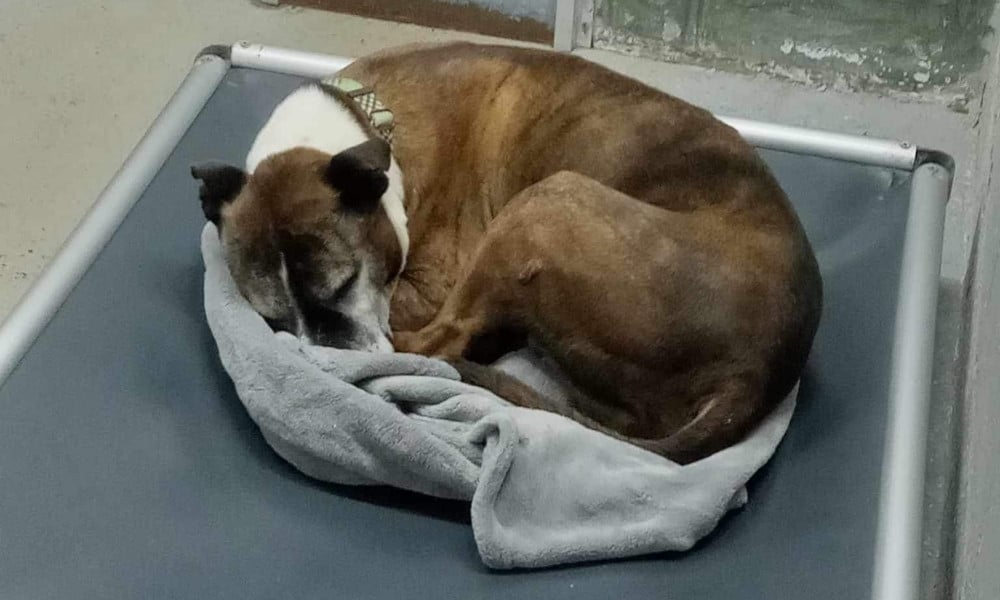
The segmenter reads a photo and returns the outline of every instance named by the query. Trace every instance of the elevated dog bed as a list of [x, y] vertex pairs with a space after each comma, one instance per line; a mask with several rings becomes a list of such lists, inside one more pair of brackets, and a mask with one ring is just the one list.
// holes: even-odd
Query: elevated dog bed
[[817, 251], [825, 282], [826, 309], [790, 428], [772, 460], [748, 484], [751, 503], [723, 519], [716, 531], [690, 551], [535, 571], [493, 572], [479, 561], [471, 532], [468, 503], [397, 490], [321, 483], [302, 475], [273, 452], [237, 397], [206, 323], [199, 242], [203, 222], [187, 167], [207, 157], [238, 163], [273, 106], [306, 76], [325, 75], [344, 62], [333, 58], [245, 44], [213, 50], [198, 60], [191, 74], [61, 253], [0, 331], [0, 596], [40, 598], [504, 597], [531, 598], [914, 598], [919, 555], [923, 460], [943, 211], [951, 180], [946, 157], [896, 143], [732, 121], [762, 152], [795, 204]]

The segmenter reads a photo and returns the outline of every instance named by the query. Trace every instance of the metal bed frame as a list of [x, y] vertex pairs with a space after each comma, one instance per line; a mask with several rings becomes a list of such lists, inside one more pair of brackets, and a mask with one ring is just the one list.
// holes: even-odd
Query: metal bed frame
[[[918, 591], [925, 462], [935, 320], [945, 207], [949, 195], [953, 165], [948, 156], [907, 143], [823, 132], [734, 118], [720, 117], [759, 148], [816, 156], [912, 172], [912, 183], [899, 286], [892, 357], [888, 420], [876, 541], [873, 596], [876, 600], [914, 600]], [[350, 59], [242, 42], [230, 46], [209, 46], [199, 55], [185, 80], [64, 245], [0, 328], [0, 385], [15, 367], [101, 252], [232, 66], [307, 77], [321, 77], [344, 67]]]

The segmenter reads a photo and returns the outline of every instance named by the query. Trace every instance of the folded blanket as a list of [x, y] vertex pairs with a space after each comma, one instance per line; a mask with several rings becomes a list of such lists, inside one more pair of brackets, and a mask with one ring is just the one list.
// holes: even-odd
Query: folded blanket
[[[274, 451], [311, 478], [343, 484], [385, 484], [437, 496], [471, 501], [472, 530], [483, 562], [491, 568], [535, 567], [688, 548], [713, 529], [726, 512], [747, 502], [745, 483], [771, 457], [788, 426], [795, 406], [795, 391], [743, 442], [690, 465], [680, 466], [661, 457], [596, 432], [555, 414], [513, 406], [487, 391], [460, 382], [456, 371], [443, 361], [407, 354], [375, 354], [308, 345], [285, 333], [275, 334], [241, 296], [224, 262], [215, 227], [209, 223], [202, 234], [202, 249], [205, 265], [205, 311], [223, 363], [244, 406]], [[561, 381], [549, 363], [528, 349], [503, 357], [495, 366], [546, 393], [560, 395]]]

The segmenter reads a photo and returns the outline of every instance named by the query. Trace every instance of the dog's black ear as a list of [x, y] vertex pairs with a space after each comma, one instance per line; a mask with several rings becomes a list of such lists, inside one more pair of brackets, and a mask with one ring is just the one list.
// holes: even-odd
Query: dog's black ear
[[202, 184], [199, 190], [199, 195], [205, 217], [219, 227], [222, 206], [235, 198], [243, 188], [247, 178], [244, 171], [236, 167], [218, 163], [203, 163], [191, 166], [191, 174], [196, 179], [201, 180]]
[[391, 153], [389, 144], [381, 138], [374, 138], [363, 143], [343, 151], [332, 157], [326, 171], [326, 180], [339, 194], [342, 205], [348, 208], [362, 212], [369, 212], [377, 207], [388, 186], [387, 172], [391, 162]]

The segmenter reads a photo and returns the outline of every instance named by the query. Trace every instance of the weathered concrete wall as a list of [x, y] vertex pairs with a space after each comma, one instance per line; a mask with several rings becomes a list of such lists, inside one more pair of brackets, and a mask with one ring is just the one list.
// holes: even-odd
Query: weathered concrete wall
[[809, 0], [598, 0], [595, 27], [595, 44], [601, 47], [636, 50], [645, 54], [709, 64], [729, 70], [765, 71], [773, 75], [819, 85], [837, 85], [852, 89], [892, 89], [922, 91], [938, 88], [958, 89], [962, 76], [979, 68], [983, 54], [979, 43], [986, 31], [993, 0], [830, 0], [822, 3]]
[[978, 261], [975, 277], [972, 341], [964, 416], [963, 463], [961, 479], [958, 546], [956, 554], [955, 597], [964, 600], [995, 600], [1000, 597], [1000, 432], [1000, 318], [1000, 289], [995, 285], [1000, 276], [1000, 209], [997, 205], [1000, 185], [993, 184], [991, 198], [979, 230]]
[[541, 22], [550, 26], [554, 24], [556, 0], [443, 0], [451, 4], [470, 4], [498, 12], [510, 16], [521, 18], [527, 18]]
[[[982, 112], [979, 121], [983, 129], [979, 138], [984, 141], [978, 150], [980, 170], [983, 174], [976, 192], [984, 200], [975, 232], [976, 244], [973, 261], [973, 273], [969, 286], [969, 302], [971, 306], [969, 359], [966, 379], [959, 503], [958, 534], [954, 596], [962, 600], [995, 600], [1000, 597], [1000, 176], [1000, 152], [997, 146], [1000, 142], [1000, 43], [994, 39], [986, 73]], [[1000, 8], [992, 20], [993, 28], [1000, 27]]]

